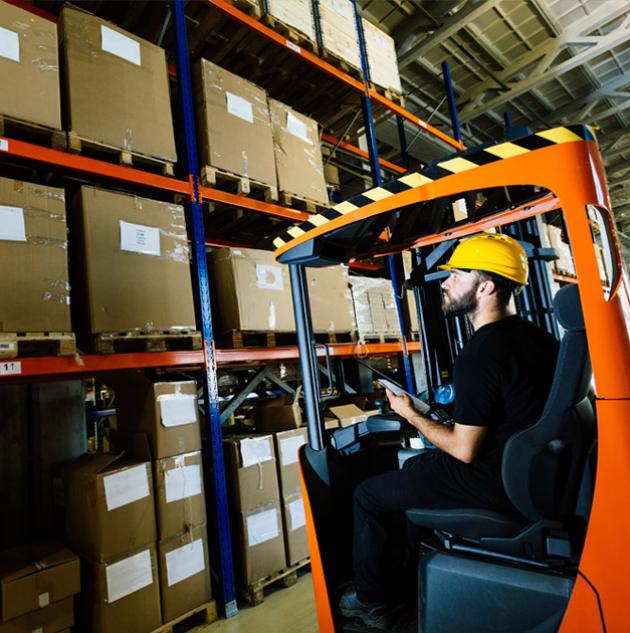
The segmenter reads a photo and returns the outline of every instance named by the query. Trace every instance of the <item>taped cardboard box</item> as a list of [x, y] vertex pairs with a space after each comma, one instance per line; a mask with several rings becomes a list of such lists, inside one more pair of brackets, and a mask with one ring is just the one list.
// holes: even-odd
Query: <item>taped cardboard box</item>
[[62, 633], [74, 624], [74, 601], [73, 597], [69, 597], [60, 601], [53, 603], [46, 607], [28, 613], [6, 622], [0, 623], [0, 633]]
[[269, 14], [289, 27], [296, 29], [306, 36], [312, 41], [315, 42], [315, 28], [311, 2], [307, 0], [267, 0], [266, 4], [266, 8]]
[[228, 479], [228, 484], [232, 491], [231, 500], [235, 511], [243, 513], [255, 508], [272, 504], [278, 504], [280, 499], [273, 439], [272, 435], [262, 435], [258, 436], [234, 437], [224, 439], [224, 449]]
[[133, 371], [115, 374], [107, 377], [106, 382], [115, 389], [118, 428], [124, 433], [140, 433], [147, 436], [151, 457], [155, 459], [193, 452], [201, 449], [201, 441], [197, 392], [197, 385], [195, 381], [180, 381], [164, 382], [152, 379], [142, 372]]
[[176, 155], [170, 99], [166, 58], [164, 49], [123, 30], [115, 25], [75, 7], [65, 6], [61, 12], [59, 23], [61, 48], [65, 74], [66, 114], [68, 129], [80, 137], [106, 146], [172, 162], [176, 161]]
[[53, 541], [38, 541], [0, 552], [0, 621], [5, 622], [31, 612], [40, 610], [80, 592], [80, 573], [78, 556], [62, 545]]
[[331, 267], [307, 269], [307, 278], [313, 331], [320, 333], [326, 332], [331, 333], [348, 333], [355, 330], [356, 326], [352, 296], [348, 281], [348, 270], [346, 266]]
[[157, 514], [158, 534], [161, 541], [182, 533], [187, 533], [192, 529], [206, 523], [206, 511], [202, 467], [202, 459], [201, 452], [197, 451], [192, 453], [159, 459], [153, 463]]
[[213, 250], [209, 255], [213, 290], [218, 300], [214, 301], [217, 330], [223, 333], [231, 330], [254, 331], [288, 332], [295, 331], [288, 267], [277, 263], [272, 252], [252, 249], [234, 249], [223, 248]]
[[330, 52], [356, 69], [361, 69], [361, 65], [356, 23], [353, 4], [351, 0], [319, 0], [319, 23], [324, 49]]
[[401, 335], [392, 283], [387, 279], [372, 278], [355, 276], [350, 275], [349, 279], [359, 337], [380, 336], [400, 337]]
[[57, 26], [54, 22], [3, 1], [0, 5], [0, 73], [5, 89], [0, 91], [0, 114], [20, 120], [46, 126], [61, 130], [60, 90], [57, 36]]
[[320, 138], [316, 121], [297, 112], [281, 102], [271, 99], [269, 101], [274, 142], [275, 160], [279, 191], [327, 205], [328, 199], [323, 167]]
[[159, 562], [162, 615], [164, 621], [169, 622], [211, 600], [210, 572], [208, 556], [208, 548], [206, 526], [202, 525], [166, 540], [162, 540], [159, 544]]
[[377, 413], [377, 409], [364, 410], [353, 404], [343, 404], [345, 405], [330, 406], [329, 409], [330, 413], [339, 420], [339, 426], [345, 427], [365, 421], [369, 416]]
[[262, 88], [202, 58], [196, 65], [196, 105], [200, 134], [200, 154], [202, 166], [210, 166], [229, 173], [245, 176], [276, 188], [277, 184], [274, 162], [273, 141], [267, 93]]
[[150, 633], [159, 627], [162, 622], [160, 604], [159, 583], [156, 550], [155, 545], [128, 554], [107, 564], [84, 561], [85, 590], [81, 593], [81, 614], [83, 622], [82, 630], [92, 633], [119, 633], [123, 632]]
[[298, 429], [302, 424], [302, 415], [300, 406], [297, 397], [289, 396], [283, 396], [259, 402], [254, 405], [254, 423], [257, 431], [261, 433], [271, 433], [293, 429]]
[[394, 40], [389, 35], [366, 19], [362, 19], [370, 77], [371, 81], [381, 87], [393, 91], [398, 94], [402, 94], [402, 88]]
[[75, 313], [78, 325], [89, 333], [118, 332], [190, 331], [195, 329], [195, 319], [184, 208], [178, 205], [86, 186], [82, 186], [72, 203], [76, 224], [73, 223], [73, 251], [77, 276], [73, 283], [76, 289]]
[[302, 494], [296, 494], [284, 499], [282, 505], [283, 523], [285, 546], [287, 561], [287, 565], [293, 565], [306, 559], [309, 555], [309, 551], [306, 527], [305, 509]]
[[282, 524], [280, 502], [276, 502], [237, 513], [234, 519], [237, 533], [237, 559], [241, 573], [241, 580], [244, 585], [249, 585], [287, 567], [286, 557]]
[[0, 293], [4, 299], [0, 305], [0, 332], [71, 332], [70, 311], [70, 289], [68, 273], [67, 227], [64, 190], [6, 178], [0, 178], [0, 279]]
[[108, 562], [156, 541], [156, 528], [152, 481], [149, 462], [123, 461], [121, 454], [94, 454], [82, 456], [64, 471], [65, 503], [65, 538], [70, 547], [83, 556], [98, 562]]

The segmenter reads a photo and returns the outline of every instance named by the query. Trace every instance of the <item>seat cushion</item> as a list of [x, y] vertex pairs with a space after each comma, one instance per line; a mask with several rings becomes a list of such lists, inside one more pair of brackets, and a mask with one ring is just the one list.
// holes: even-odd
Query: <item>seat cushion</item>
[[524, 520], [518, 517], [489, 510], [471, 508], [465, 509], [414, 509], [406, 511], [406, 517], [414, 526], [440, 530], [466, 539], [477, 540], [483, 537], [508, 537], [513, 536], [528, 525]]

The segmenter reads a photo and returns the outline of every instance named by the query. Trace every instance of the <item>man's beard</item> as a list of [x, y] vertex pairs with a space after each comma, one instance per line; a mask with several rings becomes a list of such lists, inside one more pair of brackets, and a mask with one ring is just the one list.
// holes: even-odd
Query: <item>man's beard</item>
[[458, 299], [450, 299], [450, 301], [447, 305], [447, 297], [444, 297], [442, 307], [444, 313], [453, 316], [461, 316], [469, 314], [475, 311], [478, 306], [478, 301], [476, 295], [477, 287], [473, 287]]

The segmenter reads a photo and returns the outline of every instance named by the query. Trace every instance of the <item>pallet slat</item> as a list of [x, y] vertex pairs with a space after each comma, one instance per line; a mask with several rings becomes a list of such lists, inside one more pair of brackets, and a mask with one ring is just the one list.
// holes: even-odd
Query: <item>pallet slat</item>
[[46, 332], [35, 332], [33, 333], [0, 333], [0, 358], [7, 359], [22, 357], [55, 356], [67, 356], [76, 354], [76, 342], [74, 333]]
[[249, 585], [244, 591], [243, 595], [246, 601], [252, 606], [256, 606], [264, 602], [264, 589], [273, 584], [281, 582], [284, 587], [294, 586], [297, 582], [298, 578], [298, 571], [310, 564], [310, 557], [303, 560], [283, 570], [269, 576]]
[[278, 192], [277, 187], [248, 177], [248, 176], [236, 174], [211, 166], [204, 166], [201, 170], [201, 181], [204, 186], [215, 187], [224, 190], [233, 192], [240, 195], [262, 199], [268, 202], [276, 202], [278, 199]]
[[[175, 625], [187, 626], [185, 630], [189, 631], [193, 630], [189, 627], [198, 627], [207, 625], [215, 622], [218, 618], [215, 600], [205, 603], [194, 609], [152, 631], [152, 633], [173, 633]], [[177, 630], [181, 630], [179, 626]]]
[[[222, 348], [232, 348], [237, 349], [255, 347], [274, 347], [297, 346], [297, 334], [294, 332], [272, 332], [250, 331], [233, 330], [216, 337], [217, 345]], [[355, 342], [355, 337], [353, 333], [349, 332], [326, 332], [314, 334], [316, 342], [324, 344], [347, 343]]]
[[0, 136], [9, 136], [16, 139], [41, 144], [42, 139], [54, 149], [65, 151], [67, 148], [67, 140], [66, 133], [62, 131], [38, 124], [13, 118], [5, 115], [0, 115]]
[[88, 346], [92, 353], [100, 354], [177, 351], [201, 349], [202, 345], [201, 333], [197, 331], [189, 332], [166, 332], [144, 333], [127, 332], [119, 333], [102, 333], [89, 335]]

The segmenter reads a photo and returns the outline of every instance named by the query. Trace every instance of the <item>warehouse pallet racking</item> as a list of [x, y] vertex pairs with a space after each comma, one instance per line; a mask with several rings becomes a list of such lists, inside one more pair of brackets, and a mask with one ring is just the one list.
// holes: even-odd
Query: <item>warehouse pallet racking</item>
[[[215, 561], [220, 590], [221, 608], [229, 617], [237, 612], [221, 440], [221, 413], [219, 407], [216, 373], [218, 367], [296, 361], [299, 355], [297, 347], [285, 348], [216, 350], [214, 346], [206, 256], [206, 245], [254, 245], [235, 232], [239, 226], [232, 226], [229, 234], [222, 233], [216, 225], [208, 235], [204, 223], [204, 202], [240, 209], [273, 220], [273, 229], [277, 231], [308, 218], [309, 213], [200, 185], [189, 64], [190, 50], [188, 46], [183, 0], [172, 0], [171, 7], [174, 25], [172, 36], [177, 53], [177, 69], [170, 68], [170, 74], [177, 77], [185, 142], [186, 178], [165, 176], [51, 148], [7, 136], [0, 137], [0, 162], [11, 161], [89, 178], [95, 178], [169, 195], [175, 195], [187, 201], [189, 231], [192, 247], [198, 323], [203, 335], [203, 351], [188, 351], [11, 359], [0, 363], [0, 383], [52, 380], [63, 378], [92, 376], [102, 372], [133, 368], [169, 368], [202, 370], [211, 466], [208, 485], [213, 493], [214, 534], [217, 539], [218, 557]], [[287, 102], [299, 108], [306, 97], [311, 103], [324, 93], [330, 96], [320, 107], [320, 120], [336, 134], [324, 135], [324, 141], [370, 161], [374, 178], [379, 180], [381, 167], [402, 175], [406, 169], [379, 158], [374, 133], [374, 117], [395, 114], [401, 131], [405, 120], [453, 148], [462, 149], [462, 144], [372, 89], [368, 83], [347, 75], [310, 51], [305, 50], [224, 0], [207, 0], [198, 10], [215, 19], [224, 19], [272, 47], [280, 55], [279, 60], [292, 59], [291, 71], [302, 75], [307, 68], [311, 70], [311, 80], [323, 87], [299, 100], [286, 94]], [[357, 106], [356, 96], [360, 96], [364, 114], [361, 125], [369, 135], [368, 151], [361, 150], [340, 138]], [[361, 346], [360, 356], [380, 356], [420, 350], [417, 343], [407, 344], [403, 337], [403, 343], [375, 343]], [[356, 345], [338, 344], [317, 351], [318, 357], [347, 358], [357, 354]], [[14, 4], [51, 20], [56, 17], [19, 0], [10, 0]], [[348, 99], [353, 102], [352, 108], [340, 108]], [[409, 162], [403, 143], [403, 160]], [[203, 39], [195, 42], [197, 47], [204, 43]], [[363, 266], [368, 269], [376, 267], [368, 263]]]

